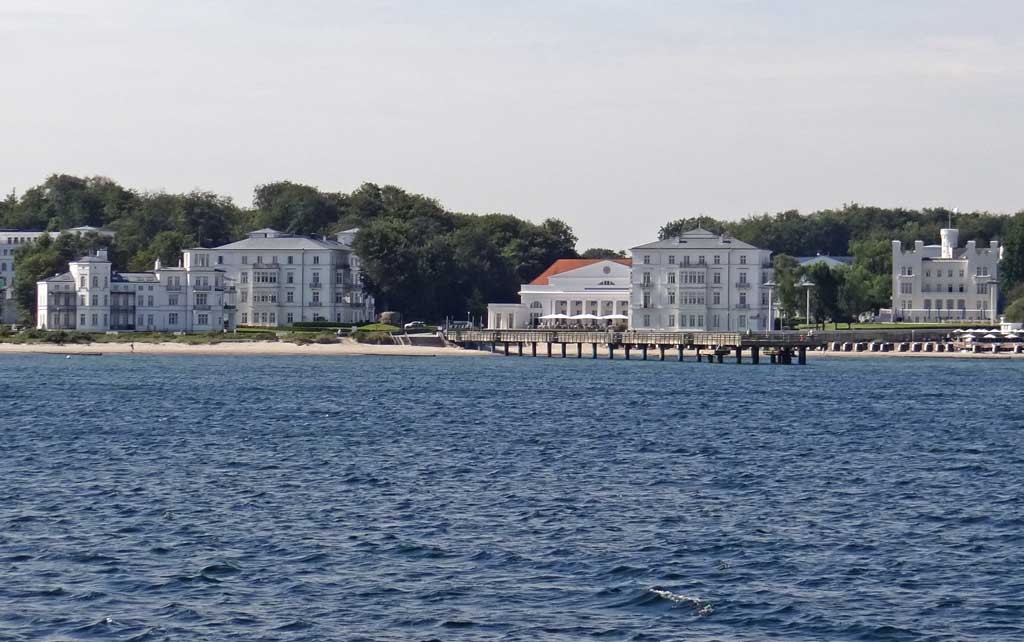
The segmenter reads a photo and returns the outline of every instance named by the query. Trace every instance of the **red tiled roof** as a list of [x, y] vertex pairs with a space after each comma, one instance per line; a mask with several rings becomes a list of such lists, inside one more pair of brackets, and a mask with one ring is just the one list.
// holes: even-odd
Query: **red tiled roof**
[[631, 266], [631, 259], [625, 258], [623, 259], [558, 259], [530, 283], [532, 285], [548, 285], [550, 277], [572, 270], [608, 260], [627, 266]]

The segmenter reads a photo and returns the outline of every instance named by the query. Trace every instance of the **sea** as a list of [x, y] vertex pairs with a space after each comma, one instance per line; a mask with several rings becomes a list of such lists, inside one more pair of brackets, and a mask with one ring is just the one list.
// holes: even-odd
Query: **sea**
[[1024, 638], [1024, 361], [878, 358], [814, 358], [805, 366], [511, 357], [265, 357], [4, 355], [0, 365], [0, 641], [282, 641], [575, 640], [1020, 642]]

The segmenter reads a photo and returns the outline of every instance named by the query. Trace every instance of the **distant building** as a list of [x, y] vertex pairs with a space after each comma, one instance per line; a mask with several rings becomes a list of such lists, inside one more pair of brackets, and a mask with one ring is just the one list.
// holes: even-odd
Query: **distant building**
[[[33, 242], [39, 237], [52, 233], [38, 230], [22, 230], [0, 229], [0, 323], [13, 323], [17, 321], [17, 307], [14, 299], [15, 267], [15, 254], [16, 250], [26, 244]], [[61, 233], [82, 234], [93, 232], [109, 238], [114, 237], [115, 233], [111, 230], [86, 226], [82, 226], [62, 231]]]
[[235, 329], [235, 322], [232, 288], [226, 284], [224, 271], [209, 266], [163, 267], [158, 260], [152, 272], [122, 273], [113, 271], [105, 249], [69, 263], [69, 271], [37, 283], [37, 328], [53, 330], [74, 330], [94, 332], [121, 331], [205, 332]]
[[773, 273], [770, 250], [760, 249], [731, 237], [717, 234], [698, 228], [674, 238], [661, 240], [632, 248], [631, 305], [630, 328], [646, 330], [759, 331], [768, 329], [769, 291], [763, 284], [770, 281]]
[[998, 263], [1001, 257], [1000, 242], [992, 240], [987, 247], [977, 247], [974, 240], [968, 241], [965, 247], [958, 247], [958, 229], [949, 228], [940, 230], [941, 245], [926, 245], [920, 240], [916, 241], [913, 249], [904, 250], [900, 241], [892, 241], [893, 264], [892, 287], [893, 313], [896, 319], [911, 322], [922, 322], [952, 320], [990, 320], [994, 322], [998, 297]]
[[[625, 321], [629, 314], [630, 259], [559, 259], [531, 282], [520, 287], [520, 303], [493, 303], [488, 305], [488, 328], [527, 328], [542, 325], [608, 325], [620, 320]], [[587, 318], [572, 318], [588, 314]]]
[[818, 254], [812, 257], [796, 257], [800, 267], [807, 267], [818, 264], [824, 264], [831, 268], [851, 267], [854, 261], [854, 257], [850, 256], [831, 256]]
[[334, 240], [287, 234], [269, 228], [250, 232], [245, 239], [214, 248], [195, 248], [184, 251], [184, 268], [211, 267], [224, 271], [226, 277], [237, 289], [238, 324], [256, 326], [287, 326], [297, 322], [328, 321], [343, 323], [360, 323], [374, 320], [375, 315], [374, 300], [363, 288], [361, 263], [351, 246], [358, 229], [351, 229], [338, 233]]

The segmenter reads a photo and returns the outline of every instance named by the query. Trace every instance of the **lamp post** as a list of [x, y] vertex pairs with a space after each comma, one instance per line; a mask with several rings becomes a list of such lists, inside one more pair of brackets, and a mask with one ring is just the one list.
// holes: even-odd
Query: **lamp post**
[[762, 285], [768, 288], [768, 332], [774, 332], [774, 318], [773, 295], [774, 288], [778, 285], [776, 282], [769, 280]]
[[807, 323], [810, 324], [810, 299], [809, 301], [810, 289], [816, 285], [805, 277], [802, 277], [796, 284], [797, 287], [805, 288], [805, 318]]

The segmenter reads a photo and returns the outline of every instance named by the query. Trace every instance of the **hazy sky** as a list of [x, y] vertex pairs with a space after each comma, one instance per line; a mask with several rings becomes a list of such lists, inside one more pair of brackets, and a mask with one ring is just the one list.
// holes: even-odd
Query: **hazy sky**
[[559, 216], [576, 228], [581, 248], [598, 245], [622, 248], [654, 239], [660, 225], [674, 218], [702, 214], [728, 218], [792, 208], [805, 211], [851, 203], [1013, 211], [1023, 209], [1024, 123], [1024, 1], [852, 1], [544, 2], [127, 1], [71, 0], [60, 2], [1, 0], [0, 13], [0, 189], [23, 191], [56, 172], [107, 176], [139, 190], [214, 190], [248, 206], [255, 185], [283, 178], [347, 192], [365, 181], [393, 184], [438, 198], [449, 209], [471, 212], [507, 212], [537, 221]]

